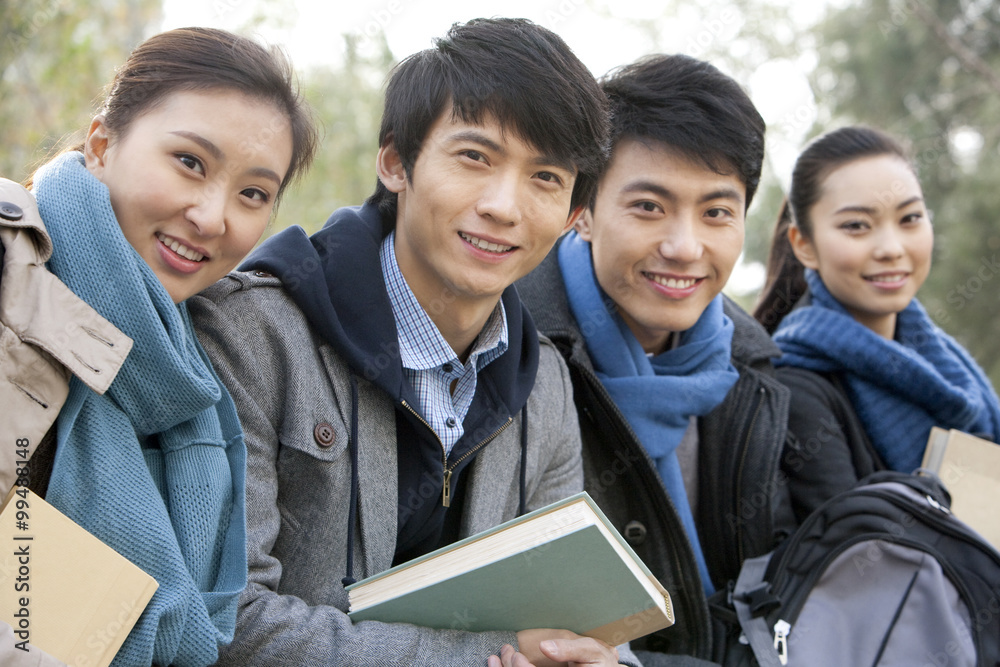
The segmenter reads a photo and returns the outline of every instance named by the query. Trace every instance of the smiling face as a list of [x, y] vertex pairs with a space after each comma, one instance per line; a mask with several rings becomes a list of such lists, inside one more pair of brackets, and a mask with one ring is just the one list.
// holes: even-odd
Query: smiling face
[[391, 143], [380, 150], [377, 167], [380, 179], [389, 190], [398, 194], [395, 251], [400, 270], [422, 306], [434, 320], [446, 303], [450, 312], [469, 310], [476, 312], [472, 319], [485, 319], [507, 287], [532, 270], [576, 219], [569, 214], [576, 169], [560, 160], [543, 154], [489, 118], [481, 124], [470, 124], [452, 116], [449, 107], [430, 128], [408, 178]]
[[617, 304], [621, 316], [647, 353], [663, 352], [672, 332], [690, 329], [725, 285], [741, 252], [744, 236], [745, 186], [735, 175], [721, 175], [661, 145], [626, 138], [615, 147], [610, 164], [599, 184], [596, 204], [576, 226], [581, 237], [590, 242], [595, 273], [602, 290]]
[[806, 239], [795, 226], [790, 230], [789, 238], [796, 255], [805, 266], [816, 270], [833, 297], [837, 299], [856, 320], [886, 338], [893, 338], [897, 314], [908, 306], [929, 273], [933, 243], [933, 230], [925, 207], [919, 182], [909, 165], [902, 159], [893, 155], [881, 155], [855, 160], [833, 170], [821, 183], [821, 195], [810, 211], [812, 239]]
[[151, 268], [176, 304], [198, 293], [231, 271], [259, 240], [269, 220], [274, 201], [291, 160], [292, 138], [287, 117], [274, 106], [232, 90], [174, 92], [134, 119], [121, 137], [111, 133], [100, 115], [92, 123], [85, 146], [86, 168], [108, 187], [113, 209], [126, 239]]

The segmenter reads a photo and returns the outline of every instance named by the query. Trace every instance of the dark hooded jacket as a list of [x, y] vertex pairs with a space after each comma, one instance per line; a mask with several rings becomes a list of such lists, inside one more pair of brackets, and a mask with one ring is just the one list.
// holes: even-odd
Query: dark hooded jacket
[[[477, 664], [506, 643], [516, 642], [516, 633], [429, 629], [409, 624], [351, 623], [344, 581], [379, 574], [401, 556], [400, 526], [416, 527], [410, 549], [423, 549], [450, 534], [466, 537], [581, 490], [582, 467], [578, 429], [558, 427], [577, 423], [568, 371], [549, 340], [541, 340], [512, 288], [503, 294], [510, 340], [506, 353], [483, 369], [465, 425], [466, 435], [444, 464], [441, 446], [423, 421], [400, 367], [395, 326], [377, 255], [383, 234], [376, 210], [366, 206], [338, 211], [323, 230], [309, 238], [300, 228], [282, 232], [263, 244], [244, 267], [188, 301], [201, 340], [220, 377], [233, 394], [247, 439], [247, 524], [249, 583], [241, 598], [235, 638], [220, 654], [219, 665], [248, 665]], [[443, 465], [452, 467], [453, 498], [449, 512], [442, 512]]]
[[[672, 596], [677, 625], [631, 644], [633, 648], [712, 659], [712, 621], [692, 550], [676, 510], [657, 473], [656, 467], [595, 373], [584, 338], [572, 314], [558, 263], [558, 245], [536, 269], [516, 284], [541, 331], [558, 347], [570, 369], [583, 440], [585, 487]], [[718, 408], [698, 420], [698, 496], [696, 522], [714, 588], [722, 591], [737, 578], [742, 560], [769, 552], [791, 529], [792, 520], [779, 464], [787, 432], [789, 390], [775, 379], [771, 359], [780, 353], [761, 326], [728, 298], [724, 309], [735, 325], [731, 360], [740, 377]]]
[[[399, 476], [399, 524], [396, 562], [404, 562], [457, 540], [460, 517], [463, 472], [481, 448], [507, 427], [525, 406], [534, 383], [538, 365], [538, 344], [536, 327], [511, 287], [503, 295], [509, 334], [509, 349], [478, 373], [477, 389], [464, 422], [464, 434], [445, 459], [443, 446], [421, 412], [415, 391], [404, 376], [400, 358], [397, 331], [378, 256], [385, 228], [377, 208], [368, 205], [335, 211], [322, 230], [310, 238], [296, 226], [268, 239], [240, 268], [267, 272], [281, 279], [286, 291], [321, 337], [335, 349], [357, 376], [373, 382], [390, 396], [397, 407], [397, 445]], [[456, 500], [447, 512], [442, 502], [413, 504], [407, 500], [425, 493], [430, 482], [444, 493], [444, 478], [449, 478], [449, 495]]]

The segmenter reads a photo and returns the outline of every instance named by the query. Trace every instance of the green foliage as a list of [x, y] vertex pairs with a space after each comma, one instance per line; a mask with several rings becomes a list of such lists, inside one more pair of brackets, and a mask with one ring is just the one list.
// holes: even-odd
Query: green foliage
[[374, 56], [360, 55], [356, 36], [346, 36], [346, 56], [341, 66], [310, 69], [302, 77], [304, 95], [314, 108], [323, 136], [315, 161], [308, 173], [285, 194], [268, 233], [273, 233], [296, 223], [310, 233], [318, 230], [335, 209], [342, 206], [360, 204], [375, 189], [375, 158], [378, 148], [378, 133], [382, 104], [382, 81], [394, 62], [383, 37]]
[[159, 21], [162, 0], [94, 0], [86, 4], [65, 0], [2, 0], [4, 21], [0, 22], [0, 141], [5, 148], [0, 154], [0, 174], [13, 180], [23, 181], [54, 150], [82, 139], [90, 119], [101, 99], [103, 88], [113, 77], [115, 67], [125, 60], [129, 51], [146, 37], [146, 29]]
[[[1000, 329], [1000, 264], [1000, 231], [993, 203], [1000, 172], [1000, 6], [992, 0], [840, 0], [813, 29], [802, 30], [801, 5], [779, 0], [709, 0], [696, 4], [673, 0], [662, 5], [662, 20], [641, 22], [651, 51], [684, 52], [711, 61], [746, 86], [757, 69], [783, 58], [813, 72], [814, 113], [785, 117], [768, 128], [769, 151], [846, 123], [861, 122], [879, 126], [911, 143], [928, 205], [933, 210], [936, 230], [935, 265], [920, 297], [933, 317], [972, 351], [996, 384], [1000, 384], [1000, 350], [993, 332]], [[163, 0], [0, 0], [0, 139], [0, 174], [21, 181], [56, 148], [80, 139], [114, 71], [136, 44], [156, 30]], [[383, 38], [375, 45], [346, 36], [346, 56], [339, 65], [299, 70], [304, 93], [325, 133], [313, 168], [285, 194], [269, 233], [295, 223], [315, 232], [336, 207], [361, 203], [375, 187], [374, 165], [383, 81], [394, 60]], [[783, 190], [769, 163], [747, 220], [746, 260], [764, 262]], [[287, 0], [260, 0], [254, 25], [282, 23]], [[679, 20], [686, 26], [683, 35], [667, 35]]]
[[858, 121], [879, 127], [910, 143], [928, 207], [933, 211], [936, 236], [935, 264], [920, 296], [934, 320], [966, 345], [990, 375], [995, 386], [1000, 384], [1000, 350], [994, 333], [1000, 329], [1000, 299], [996, 297], [1000, 281], [1000, 229], [996, 217], [996, 192], [1000, 177], [1000, 26], [1000, 6], [988, 0], [868, 0], [831, 13], [819, 28], [819, 65], [813, 78], [819, 95], [841, 124]]

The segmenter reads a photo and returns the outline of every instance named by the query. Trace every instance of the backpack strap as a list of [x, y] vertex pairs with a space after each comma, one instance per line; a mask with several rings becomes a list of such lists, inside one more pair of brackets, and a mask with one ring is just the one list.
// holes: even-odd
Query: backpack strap
[[782, 667], [782, 663], [776, 650], [771, 632], [763, 615], [755, 616], [751, 610], [755, 597], [766, 590], [769, 585], [763, 580], [771, 554], [744, 560], [732, 597], [732, 601], [742, 630], [751, 647], [760, 667]]

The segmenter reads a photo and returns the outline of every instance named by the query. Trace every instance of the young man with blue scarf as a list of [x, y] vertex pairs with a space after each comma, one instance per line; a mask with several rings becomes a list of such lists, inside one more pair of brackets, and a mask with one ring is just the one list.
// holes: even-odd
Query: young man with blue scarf
[[453, 665], [573, 662], [600, 665], [618, 664], [616, 648], [561, 630], [469, 632], [458, 617], [452, 629], [431, 629], [408, 624], [350, 621], [345, 586], [582, 489], [582, 465], [575, 413], [567, 369], [551, 344], [542, 340], [511, 284], [534, 268], [583, 211], [606, 155], [607, 103], [594, 78], [556, 35], [525, 20], [491, 19], [454, 26], [434, 47], [403, 60], [389, 79], [376, 164], [378, 188], [365, 205], [336, 210], [322, 230], [309, 237], [297, 226], [270, 237], [236, 272], [193, 301], [192, 308], [204, 345], [237, 404], [248, 448], [247, 499], [249, 584], [242, 598], [234, 641], [222, 654], [219, 665]]
[[708, 597], [737, 577], [742, 559], [771, 550], [786, 527], [787, 508], [779, 478], [779, 462], [787, 428], [788, 391], [773, 379], [772, 358], [780, 353], [762, 328], [721, 292], [742, 250], [745, 214], [760, 180], [765, 124], [740, 85], [707, 63], [680, 55], [650, 57], [614, 71], [602, 82], [612, 110], [612, 152], [593, 199], [575, 228], [537, 268], [517, 285], [541, 332], [554, 341], [569, 364], [583, 438], [586, 488], [671, 593], [678, 624], [633, 645], [644, 664], [695, 665], [714, 658]]

